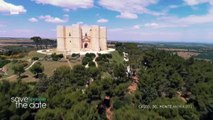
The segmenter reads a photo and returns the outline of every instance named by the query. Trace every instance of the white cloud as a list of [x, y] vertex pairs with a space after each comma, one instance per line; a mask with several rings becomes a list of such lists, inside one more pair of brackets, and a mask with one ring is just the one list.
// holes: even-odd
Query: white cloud
[[93, 0], [32, 0], [39, 4], [47, 4], [60, 7], [65, 8], [68, 10], [68, 9], [72, 9], [85, 8], [89, 8], [93, 7]]
[[0, 27], [5, 27], [7, 25], [0, 24]]
[[210, 7], [207, 14], [203, 15], [192, 15], [182, 18], [180, 18], [176, 21], [179, 23], [183, 23], [189, 25], [198, 24], [213, 23], [213, 0], [183, 0], [187, 3], [186, 4], [191, 6], [198, 5], [204, 3], [209, 3]]
[[99, 23], [107, 23], [108, 21], [109, 20], [103, 18], [96, 21]]
[[68, 14], [64, 14], [63, 17], [64, 17], [63, 20], [64, 21], [66, 22], [69, 21], [69, 15]]
[[119, 18], [130, 19], [137, 19], [138, 17], [138, 15], [136, 14], [131, 13], [127, 12], [121, 12], [123, 13], [119, 13], [121, 14], [115, 17]]
[[65, 17], [69, 17], [69, 15], [67, 14], [62, 15]]
[[[191, 6], [193, 10], [194, 8], [195, 10], [195, 5], [203, 4], [204, 3], [208, 3], [210, 5], [209, 9], [207, 13], [203, 15], [191, 15], [184, 17], [178, 17], [166, 15], [162, 17], [157, 18], [157, 21], [155, 21], [158, 25], [159, 26], [154, 28], [160, 28], [177, 27], [187, 27], [193, 25], [200, 24], [213, 23], [213, 0], [182, 0], [186, 3], [185, 4], [177, 5], [171, 5], [167, 7], [164, 11], [164, 13], [166, 13], [171, 9], [180, 8], [178, 7], [187, 6]], [[150, 27], [152, 26], [148, 25], [146, 26], [150, 26]], [[196, 7], [198, 7], [197, 5]]]
[[111, 32], [116, 32], [128, 30], [124, 28], [112, 28], [107, 30]]
[[4, 0], [0, 0], [0, 12], [10, 13], [12, 15], [23, 13], [25, 13], [27, 11], [24, 7], [20, 5], [16, 5], [9, 3], [5, 2]]
[[33, 22], [38, 22], [38, 19], [33, 17], [34, 18], [30, 18], [28, 19], [29, 21], [35, 23]]
[[62, 10], [66, 11], [64, 12], [69, 12], [71, 10], [67, 8], [66, 8]]
[[0, 33], [6, 33], [6, 31], [2, 30], [0, 30]]
[[75, 24], [80, 24], [81, 25], [85, 23], [81, 21], [80, 21]]
[[[177, 42], [207, 42], [212, 43], [213, 32], [208, 30], [201, 31], [193, 30], [184, 30], [180, 31], [176, 30], [164, 29], [160, 30], [156, 29], [145, 29], [147, 28], [135, 30], [131, 30], [131, 28], [115, 28], [113, 29], [109, 29], [108, 32], [108, 39], [111, 40], [130, 41], [141, 41], [139, 42], [146, 41], [154, 41]], [[202, 39], [204, 41], [199, 41]]]
[[157, 16], [162, 14], [160, 13], [148, 10], [146, 7], [150, 6], [149, 5], [155, 4], [159, 1], [157, 0], [127, 0], [123, 1], [125, 0], [100, 0], [99, 3], [99, 5], [109, 10], [115, 11], [120, 13], [120, 15], [116, 17], [123, 18], [135, 19], [138, 18], [137, 14], [143, 14], [143, 13]]
[[211, 0], [183, 0], [187, 3], [185, 4], [192, 6], [204, 3], [208, 3], [212, 5], [213, 5], [213, 1]]
[[56, 31], [55, 27], [54, 29], [50, 29], [51, 31], [56, 32]]
[[208, 15], [198, 16], [193, 15], [183, 18], [179, 19], [178, 22], [180, 23], [184, 23], [189, 25], [198, 24], [213, 23], [213, 14], [206, 14]]
[[155, 28], [159, 27], [159, 24], [155, 23], [147, 23], [143, 26], [148, 27]]
[[133, 29], [140, 29], [141, 26], [139, 25], [135, 25], [134, 24]]
[[49, 15], [44, 15], [46, 16], [39, 16], [39, 19], [41, 19], [45, 21], [45, 22], [54, 23], [64, 23], [68, 21], [68, 18], [66, 16], [62, 19], [57, 17], [53, 17]]
[[[187, 27], [200, 24], [203, 25], [201, 24], [206, 24], [213, 23], [213, 0], [184, 0], [186, 4], [184, 4], [192, 7], [195, 7], [193, 6], [198, 5], [204, 3], [208, 3], [210, 5], [209, 9], [207, 13], [202, 15], [191, 15], [184, 17], [169, 16], [165, 16], [157, 18], [157, 21], [154, 22], [158, 24], [158, 27], [155, 28], [160, 28], [183, 27]], [[173, 8], [178, 6], [172, 6], [174, 7], [170, 7]], [[149, 26], [151, 25], [147, 25], [145, 26]]]

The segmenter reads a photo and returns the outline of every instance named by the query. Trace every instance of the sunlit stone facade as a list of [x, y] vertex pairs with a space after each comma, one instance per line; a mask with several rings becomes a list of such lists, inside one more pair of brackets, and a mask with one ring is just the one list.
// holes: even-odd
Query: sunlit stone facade
[[66, 52], [76, 53], [81, 52], [91, 51], [98, 52], [107, 50], [107, 31], [106, 27], [101, 27], [97, 25], [89, 26], [83, 26], [76, 24], [77, 25], [67, 26], [57, 26], [57, 51]]

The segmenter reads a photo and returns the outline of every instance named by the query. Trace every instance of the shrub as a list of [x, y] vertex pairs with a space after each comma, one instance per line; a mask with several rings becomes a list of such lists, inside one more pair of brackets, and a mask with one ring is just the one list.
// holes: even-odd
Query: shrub
[[58, 54], [60, 55], [57, 55], [60, 59], [63, 58], [63, 54]]
[[28, 66], [29, 63], [26, 61], [20, 61], [20, 62], [24, 67]]
[[39, 57], [33, 57], [32, 60], [39, 60]]
[[85, 57], [82, 59], [82, 65], [85, 65], [88, 64], [91, 60], [92, 62], [91, 58]]
[[30, 70], [34, 75], [35, 73], [35, 77], [38, 78], [39, 74], [41, 74], [44, 70], [44, 66], [39, 62], [35, 63], [30, 69]]
[[0, 68], [9, 63], [11, 61], [7, 60], [0, 60]]
[[[93, 53], [87, 53], [82, 60], [82, 65], [85, 65], [89, 63], [92, 62], [93, 58], [94, 60], [95, 54]], [[93, 63], [91, 63], [91, 64], [92, 64]]]
[[93, 59], [96, 55], [93, 53], [87, 53], [86, 52], [85, 57], [88, 57]]
[[53, 61], [57, 61], [62, 58], [63, 58], [63, 54], [58, 54], [58, 55], [55, 53], [54, 52], [51, 56]]
[[97, 65], [92, 61], [89, 62], [89, 67], [95, 67]]
[[80, 54], [73, 53], [71, 56], [72, 57], [80, 57]]

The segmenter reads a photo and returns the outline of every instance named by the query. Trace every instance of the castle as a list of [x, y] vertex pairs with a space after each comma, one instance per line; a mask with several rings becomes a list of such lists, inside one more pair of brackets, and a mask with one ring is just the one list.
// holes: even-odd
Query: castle
[[106, 51], [107, 49], [107, 31], [106, 27], [101, 27], [97, 25], [89, 26], [82, 26], [78, 24], [74, 24], [76, 25], [68, 26], [57, 26], [57, 51], [63, 52], [76, 53], [91, 51], [94, 52]]

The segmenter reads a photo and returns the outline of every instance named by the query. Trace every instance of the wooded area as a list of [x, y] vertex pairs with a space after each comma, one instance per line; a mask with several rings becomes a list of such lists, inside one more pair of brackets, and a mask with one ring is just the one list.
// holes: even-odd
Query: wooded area
[[[85, 65], [95, 56], [88, 54], [85, 59], [82, 65], [77, 65], [70, 69], [70, 67], [61, 67], [56, 69], [51, 77], [48, 77], [44, 74], [39, 77], [39, 82], [29, 84], [21, 82], [9, 82], [6, 80], [0, 81], [0, 120], [25, 120], [29, 119], [44, 120], [98, 120], [107, 119], [105, 110], [111, 106], [112, 118], [114, 120], [153, 120], [158, 119], [165, 120], [169, 119], [176, 120], [208, 120], [213, 119], [213, 70], [213, 66], [211, 62], [199, 60], [199, 61], [192, 58], [186, 60], [172, 53], [172, 52], [157, 50], [153, 48], [143, 50], [137, 47], [137, 44], [127, 43], [116, 43], [116, 49], [120, 55], [124, 52], [128, 53], [129, 57], [129, 62], [118, 62], [112, 59], [114, 55], [100, 55], [97, 59], [99, 67], [91, 66], [85, 69]], [[26, 96], [47, 98], [48, 109], [16, 109], [14, 104], [11, 103], [10, 98], [15, 96], [24, 97]], [[128, 87], [131, 83], [131, 78], [126, 73], [126, 67], [130, 64], [132, 72], [134, 70], [139, 78], [138, 89], [133, 93], [128, 93]], [[140, 109], [138, 105], [191, 105], [191, 108], [155, 109]], [[106, 97], [110, 98], [109, 106], [104, 102]], [[36, 77], [38, 77], [36, 71], [35, 73]], [[42, 72], [43, 68], [39, 71]]]

